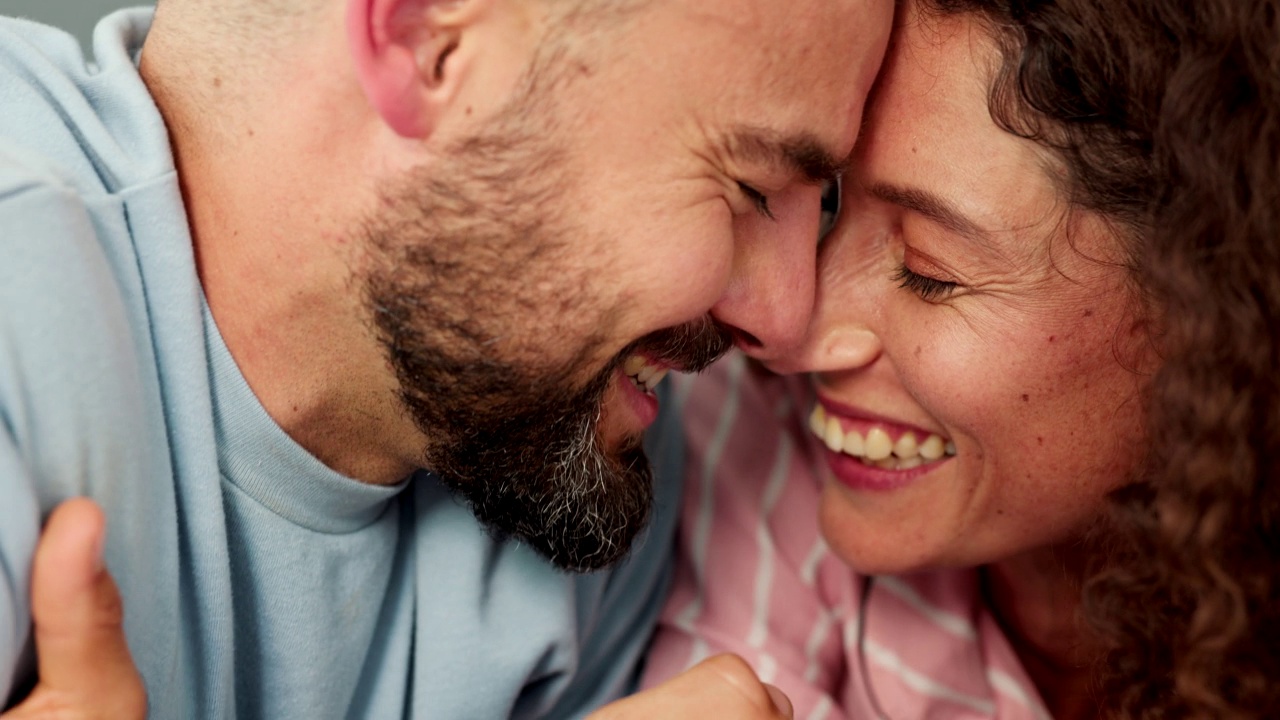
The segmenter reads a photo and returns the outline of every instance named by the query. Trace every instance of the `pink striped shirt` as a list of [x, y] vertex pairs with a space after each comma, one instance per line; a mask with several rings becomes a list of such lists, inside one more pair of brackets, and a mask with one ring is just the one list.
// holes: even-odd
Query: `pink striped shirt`
[[644, 684], [654, 685], [716, 652], [735, 652], [749, 661], [764, 680], [780, 686], [794, 702], [797, 719], [886, 718], [894, 720], [989, 718], [1043, 720], [1051, 718], [997, 622], [982, 600], [977, 573], [967, 569], [874, 578], [863, 611], [858, 610], [868, 579], [854, 573], [827, 549], [816, 522], [821, 485], [815, 469], [822, 459], [804, 421], [811, 394], [803, 380], [774, 377], [735, 354], [700, 377], [677, 379], [676, 401], [682, 409], [689, 445], [686, 494], [681, 522], [675, 583], [651, 651]]

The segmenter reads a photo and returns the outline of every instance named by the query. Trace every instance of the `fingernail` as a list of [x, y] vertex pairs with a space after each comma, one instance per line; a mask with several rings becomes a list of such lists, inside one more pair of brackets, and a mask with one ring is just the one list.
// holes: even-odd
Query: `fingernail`
[[93, 569], [95, 574], [101, 574], [105, 569], [105, 562], [104, 558], [105, 546], [105, 531], [99, 531], [94, 540], [93, 547]]
[[765, 683], [765, 687], [769, 694], [775, 706], [784, 717], [788, 718], [792, 718], [794, 714], [793, 706], [785, 693], [778, 688], [771, 684]]

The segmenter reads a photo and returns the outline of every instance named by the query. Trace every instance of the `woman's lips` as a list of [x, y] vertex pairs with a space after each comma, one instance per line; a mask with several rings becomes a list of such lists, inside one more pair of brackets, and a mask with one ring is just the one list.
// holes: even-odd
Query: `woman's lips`
[[891, 489], [899, 487], [930, 471], [956, 454], [955, 444], [944, 436], [853, 410], [833, 409], [832, 404], [820, 399], [810, 415], [809, 426], [812, 433], [819, 438], [828, 451], [828, 461], [837, 477], [844, 484], [857, 489]]

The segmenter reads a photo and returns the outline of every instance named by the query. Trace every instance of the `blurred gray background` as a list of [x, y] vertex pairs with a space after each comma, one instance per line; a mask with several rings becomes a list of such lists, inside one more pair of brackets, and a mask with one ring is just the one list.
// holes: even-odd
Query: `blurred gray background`
[[154, 4], [148, 0], [0, 0], [0, 15], [17, 16], [35, 20], [67, 29], [80, 39], [83, 46], [87, 46], [93, 27], [99, 19], [114, 10], [125, 7]]

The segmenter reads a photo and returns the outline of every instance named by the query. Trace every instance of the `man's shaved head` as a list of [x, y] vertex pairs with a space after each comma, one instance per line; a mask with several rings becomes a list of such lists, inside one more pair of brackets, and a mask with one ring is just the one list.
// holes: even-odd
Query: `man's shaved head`
[[[239, 116], [229, 108], [241, 104], [263, 108], [278, 102], [281, 94], [305, 77], [319, 77], [315, 62], [316, 50], [344, 35], [349, 0], [159, 0], [144, 56], [144, 72], [154, 96], [169, 96], [167, 120], [171, 125], [201, 125], [212, 136], [226, 137], [245, 130], [227, 119]], [[469, 1], [533, 8], [544, 28], [526, 68], [525, 79], [569, 76], [556, 68], [587, 59], [594, 61], [612, 45], [608, 39], [639, 9], [654, 4], [652, 0], [401, 0], [413, 12], [425, 13], [431, 2], [458, 7]], [[181, 58], [182, 62], [145, 62], [145, 56]]]
[[[184, 81], [206, 81], [212, 76], [228, 79], [247, 72], [258, 76], [279, 71], [281, 66], [272, 64], [285, 61], [289, 53], [326, 28], [319, 23], [326, 19], [342, 18], [347, 0], [157, 0], [155, 20], [148, 41], [152, 45], [180, 46], [185, 68], [168, 70]], [[640, 7], [651, 4], [653, 0], [492, 0], [496, 2], [527, 4], [541, 7], [545, 12], [547, 31], [543, 40], [576, 45], [599, 39], [601, 29], [616, 26]], [[459, 0], [427, 0], [442, 2]]]
[[[157, 0], [157, 9], [161, 12], [179, 12], [184, 15], [197, 14], [201, 17], [220, 21], [229, 27], [258, 34], [269, 33], [281, 34], [296, 31], [298, 26], [281, 24], [311, 19], [327, 7], [343, 0]], [[584, 20], [596, 21], [620, 17], [651, 0], [505, 0], [519, 2], [535, 2], [546, 6], [553, 14], [557, 27], [568, 21], [571, 25]]]
[[[667, 369], [698, 369], [737, 337], [760, 353], [798, 343], [812, 307], [823, 178], [853, 151], [864, 102], [892, 26], [893, 0], [173, 0], [162, 0], [139, 67], [170, 130], [203, 288], [224, 340], [269, 414], [310, 454], [340, 473], [369, 482], [393, 483], [420, 468], [432, 469], [471, 503], [478, 518], [571, 568], [594, 568], [623, 554], [647, 515], [649, 483], [638, 438], [659, 411], [649, 381]], [[865, 5], [877, 32], [846, 18]], [[629, 371], [637, 361], [654, 370], [644, 381]]]

